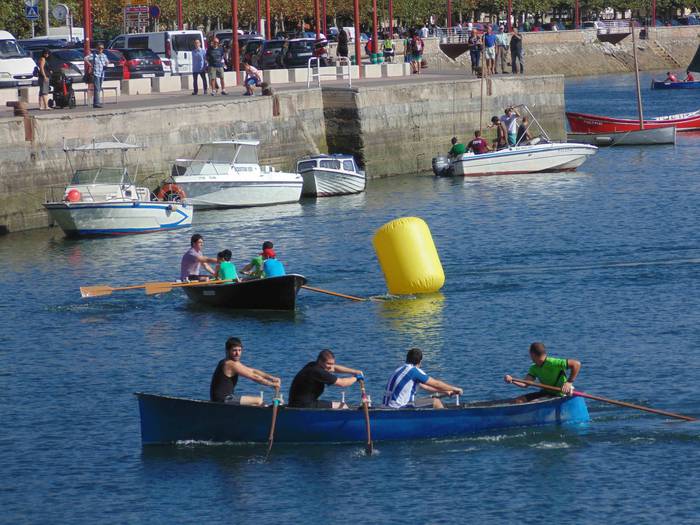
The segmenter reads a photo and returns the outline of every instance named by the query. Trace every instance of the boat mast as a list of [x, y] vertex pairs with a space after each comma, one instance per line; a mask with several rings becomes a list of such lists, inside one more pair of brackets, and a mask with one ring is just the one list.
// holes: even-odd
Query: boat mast
[[644, 129], [643, 111], [641, 93], [637, 53], [635, 30], [632, 19], [630, 21], [630, 27], [632, 34], [633, 52], [635, 72], [636, 83], [637, 99], [638, 113], [640, 125], [640, 130]]

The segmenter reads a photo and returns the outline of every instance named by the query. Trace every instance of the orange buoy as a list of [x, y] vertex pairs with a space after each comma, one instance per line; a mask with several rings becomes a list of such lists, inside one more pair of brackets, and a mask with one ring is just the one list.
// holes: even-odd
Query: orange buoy
[[78, 189], [74, 188], [70, 190], [69, 190], [66, 196], [66, 200], [69, 202], [78, 202], [80, 201], [82, 197], [81, 193]]

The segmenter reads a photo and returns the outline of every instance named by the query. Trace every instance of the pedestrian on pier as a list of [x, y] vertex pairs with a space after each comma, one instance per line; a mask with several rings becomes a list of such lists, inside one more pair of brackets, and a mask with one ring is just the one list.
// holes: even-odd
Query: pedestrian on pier
[[337, 54], [338, 57], [348, 57], [348, 36], [345, 30], [341, 28], [338, 35]]
[[102, 108], [102, 85], [104, 78], [106, 66], [110, 63], [108, 58], [104, 51], [104, 44], [98, 44], [97, 49], [90, 54], [85, 56], [84, 59], [86, 70], [93, 86], [93, 108]]
[[472, 29], [471, 34], [468, 39], [467, 44], [470, 53], [471, 65], [472, 74], [479, 75], [480, 67], [480, 62], [482, 46], [482, 41], [478, 34], [476, 29]]
[[224, 52], [219, 43], [219, 39], [215, 37], [212, 41], [211, 46], [207, 49], [206, 56], [209, 68], [209, 75], [211, 95], [215, 97], [217, 89], [217, 78], [221, 81], [221, 95], [228, 95], [225, 90], [224, 71]]
[[206, 58], [206, 51], [201, 47], [201, 43], [198, 39], [194, 41], [194, 48], [192, 52], [192, 65], [193, 87], [193, 95], [198, 95], [198, 79], [201, 77], [204, 96], [207, 94]]
[[524, 74], [524, 56], [523, 51], [522, 36], [516, 27], [514, 25], [512, 28], [510, 41], [511, 61], [512, 73], [514, 74], [518, 73], [517, 63], [519, 63], [520, 74]]
[[487, 26], [487, 32], [483, 35], [484, 57], [487, 75], [492, 75], [496, 74], [496, 49], [497, 37], [493, 32], [491, 25]]
[[50, 92], [49, 81], [49, 70], [47, 61], [50, 56], [50, 49], [44, 49], [39, 60], [37, 68], [37, 73], [39, 88], [39, 110], [49, 110], [48, 101], [48, 96]]
[[496, 60], [495, 69], [497, 70], [500, 63], [500, 69], [502, 74], [506, 74], [509, 45], [509, 36], [502, 24], [499, 28], [499, 32], [497, 35]]

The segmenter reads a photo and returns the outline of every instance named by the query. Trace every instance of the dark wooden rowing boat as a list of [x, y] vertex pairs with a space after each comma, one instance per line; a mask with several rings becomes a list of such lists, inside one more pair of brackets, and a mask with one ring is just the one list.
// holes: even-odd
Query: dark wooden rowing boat
[[[458, 438], [478, 433], [514, 427], [585, 422], [590, 420], [586, 404], [582, 397], [557, 397], [519, 404], [503, 401], [469, 404], [439, 410], [431, 409], [392, 409], [374, 408], [370, 410], [372, 439], [376, 441]], [[136, 393], [140, 410], [142, 443], [146, 445], [169, 444], [186, 441], [253, 443], [266, 443], [268, 439], [272, 407], [251, 407], [142, 393]], [[367, 438], [365, 420], [360, 410], [301, 409], [282, 406], [278, 411], [275, 434], [275, 443], [364, 443]]]
[[236, 309], [259, 309], [282, 310], [294, 310], [297, 294], [301, 286], [307, 282], [306, 278], [297, 274], [289, 274], [283, 276], [249, 280], [238, 283], [229, 283], [184, 287], [185, 291], [191, 300], [205, 305]]

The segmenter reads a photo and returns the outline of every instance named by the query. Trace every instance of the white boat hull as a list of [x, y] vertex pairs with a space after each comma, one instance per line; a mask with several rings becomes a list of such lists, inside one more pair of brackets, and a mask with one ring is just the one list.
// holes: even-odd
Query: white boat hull
[[517, 146], [493, 152], [475, 155], [471, 154], [464, 154], [453, 162], [454, 175], [465, 176], [496, 175], [504, 174], [533, 173], [551, 171], [572, 171], [582, 165], [589, 156], [596, 153], [597, 147], [585, 144], [565, 143], [547, 143], [534, 145]]
[[353, 173], [329, 169], [316, 168], [302, 173], [303, 181], [302, 195], [321, 197], [343, 195], [359, 193], [365, 190], [366, 184], [366, 176], [362, 173]]
[[251, 180], [219, 181], [187, 180], [187, 177], [175, 177], [176, 184], [186, 193], [185, 202], [192, 205], [196, 208], [232, 208], [262, 206], [296, 202], [300, 200], [303, 182], [301, 176], [294, 174], [289, 174], [296, 176], [283, 178], [275, 181], [255, 181]]
[[156, 232], [182, 228], [190, 226], [192, 221], [193, 210], [191, 206], [179, 203], [154, 201], [109, 201], [105, 202], [56, 202], [44, 204], [52, 220], [58, 224], [67, 236], [88, 236], [115, 235]]

